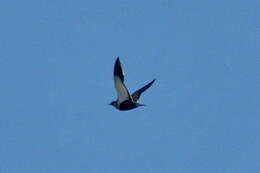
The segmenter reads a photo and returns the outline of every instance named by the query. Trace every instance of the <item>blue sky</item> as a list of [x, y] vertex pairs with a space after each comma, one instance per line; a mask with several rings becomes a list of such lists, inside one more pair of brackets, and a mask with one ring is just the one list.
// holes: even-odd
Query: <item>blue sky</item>
[[[232, 173], [258, 173], [260, 169], [260, 138], [259, 133], [260, 111], [259, 107], [260, 71], [260, 3], [256, 0], [246, 1], [242, 0], [196, 1], [171, 0], [155, 1], [128, 1], [124, 0], [96, 1], [83, 0], [73, 1], [52, 0], [40, 1], [31, 0], [17, 1], [4, 1], [0, 3], [0, 77], [1, 81], [0, 90], [0, 137], [0, 173], [26, 172], [31, 173], [72, 173], [115, 173], [119, 172], [130, 173], [174, 173], [192, 173], [196, 172], [205, 173]], [[140, 102], [148, 106], [125, 112], [121, 112], [108, 105], [116, 96], [111, 75], [116, 56], [120, 56], [126, 77], [125, 81], [130, 91], [134, 91], [154, 78], [158, 79], [153, 86], [142, 95]]]

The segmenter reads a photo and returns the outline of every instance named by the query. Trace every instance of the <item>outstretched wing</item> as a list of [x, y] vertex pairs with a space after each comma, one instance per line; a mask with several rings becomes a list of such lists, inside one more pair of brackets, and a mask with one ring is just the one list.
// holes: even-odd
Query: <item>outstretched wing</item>
[[121, 103], [126, 100], [131, 100], [131, 97], [125, 85], [124, 84], [124, 77], [121, 65], [119, 58], [118, 56], [115, 62], [114, 69], [114, 82], [117, 93], [118, 98], [118, 102]]
[[153, 80], [149, 83], [148, 84], [141, 88], [136, 91], [131, 95], [134, 102], [136, 102], [144, 91], [148, 89], [150, 87], [152, 87], [150, 86], [154, 83], [155, 79]]

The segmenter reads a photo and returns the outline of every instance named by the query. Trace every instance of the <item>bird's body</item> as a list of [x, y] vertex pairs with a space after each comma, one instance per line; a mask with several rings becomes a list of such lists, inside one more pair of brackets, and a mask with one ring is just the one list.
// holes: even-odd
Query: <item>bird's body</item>
[[142, 93], [146, 90], [154, 83], [155, 79], [143, 87], [136, 91], [131, 95], [130, 95], [128, 90], [124, 84], [124, 77], [123, 72], [119, 58], [120, 57], [118, 57], [115, 62], [114, 69], [114, 82], [117, 93], [117, 100], [110, 103], [110, 104], [119, 110], [123, 111], [130, 110], [136, 108], [140, 106], [146, 106], [143, 104], [137, 103], [138, 100]]
[[119, 104], [119, 110], [128, 110], [136, 108], [137, 106], [133, 101], [127, 100], [125, 101], [123, 101], [123, 102]]

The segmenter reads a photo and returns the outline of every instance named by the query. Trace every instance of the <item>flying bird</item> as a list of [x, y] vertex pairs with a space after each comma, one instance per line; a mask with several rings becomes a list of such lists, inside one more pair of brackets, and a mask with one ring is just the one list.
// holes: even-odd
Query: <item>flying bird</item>
[[114, 67], [114, 74], [113, 72], [114, 78], [114, 83], [117, 94], [117, 100], [110, 103], [110, 105], [114, 106], [115, 108], [119, 110], [124, 111], [130, 110], [136, 108], [140, 106], [146, 106], [143, 104], [137, 103], [138, 100], [143, 92], [149, 88], [154, 83], [155, 79], [143, 87], [134, 92], [131, 96], [129, 93], [129, 92], [124, 83], [124, 76], [119, 57], [117, 57]]

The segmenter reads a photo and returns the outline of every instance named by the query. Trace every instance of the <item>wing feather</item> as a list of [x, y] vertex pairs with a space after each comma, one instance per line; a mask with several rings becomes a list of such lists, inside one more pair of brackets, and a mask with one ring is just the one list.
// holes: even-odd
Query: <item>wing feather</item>
[[119, 104], [126, 100], [132, 100], [131, 95], [130, 95], [128, 90], [124, 84], [124, 77], [123, 72], [119, 58], [118, 56], [115, 62], [114, 71], [114, 84], [117, 92], [118, 100]]
[[134, 92], [131, 96], [134, 102], [136, 102], [140, 97], [142, 93], [150, 87], [152, 87], [150, 86], [154, 83], [155, 79], [153, 80], [149, 83], [143, 87]]

